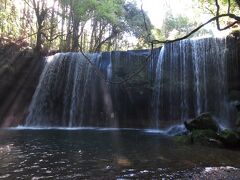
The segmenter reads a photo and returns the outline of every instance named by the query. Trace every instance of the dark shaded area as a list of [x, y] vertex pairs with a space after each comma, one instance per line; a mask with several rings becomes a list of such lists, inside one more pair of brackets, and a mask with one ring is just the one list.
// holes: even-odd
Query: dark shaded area
[[238, 39], [233, 38], [229, 38], [227, 39], [228, 57], [227, 65], [228, 79], [228, 85], [229, 91], [234, 90], [240, 91], [240, 40]]
[[28, 107], [31, 101], [34, 92], [37, 86], [39, 77], [43, 68], [44, 63], [43, 59], [40, 54], [35, 54], [29, 49], [20, 50], [19, 47], [13, 44], [10, 44], [0, 49], [0, 102], [0, 125], [4, 127], [15, 126], [21, 123], [24, 119], [28, 111]]

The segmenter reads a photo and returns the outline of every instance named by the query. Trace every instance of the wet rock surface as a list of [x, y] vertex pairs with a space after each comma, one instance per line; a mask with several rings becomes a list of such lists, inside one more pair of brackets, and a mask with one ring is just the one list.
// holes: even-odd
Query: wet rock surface
[[226, 148], [240, 148], [240, 136], [237, 131], [231, 130], [225, 130], [219, 133], [219, 138], [222, 143], [223, 143]]
[[195, 118], [188, 121], [185, 121], [184, 124], [186, 128], [190, 131], [197, 130], [201, 130], [205, 129], [215, 131], [215, 132], [218, 131], [219, 128], [217, 124], [213, 119], [210, 113], [204, 113], [199, 116]]
[[192, 120], [185, 122], [184, 124], [189, 133], [185, 135], [181, 135], [175, 136], [175, 141], [180, 143], [187, 144], [198, 144], [213, 147], [223, 148], [234, 149], [240, 149], [240, 133], [239, 129], [233, 130], [230, 129], [220, 130], [217, 125], [214, 121], [209, 113], [205, 113]]

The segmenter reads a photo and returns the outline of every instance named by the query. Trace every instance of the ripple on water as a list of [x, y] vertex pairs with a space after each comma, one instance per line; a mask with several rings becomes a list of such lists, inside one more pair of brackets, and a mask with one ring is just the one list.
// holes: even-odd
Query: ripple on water
[[39, 177], [32, 177], [32, 180], [46, 179], [51, 179], [55, 177], [53, 176], [41, 176]]
[[9, 153], [12, 149], [14, 145], [13, 144], [10, 144], [6, 145], [0, 146], [0, 154]]
[[22, 168], [18, 169], [17, 169], [12, 172], [18, 173], [19, 172], [23, 172], [25, 170]]
[[88, 176], [84, 174], [76, 173], [77, 174], [72, 173], [74, 174], [63, 176], [55, 178], [60, 180], [61, 178], [61, 180], [70, 179], [87, 179], [85, 178], [89, 179], [89, 176]]
[[[207, 149], [203, 149], [196, 150], [194, 146], [188, 148], [173, 144], [164, 136], [163, 140], [160, 135], [158, 135], [141, 132], [119, 132], [119, 136], [115, 140], [115, 133], [113, 137], [107, 134], [103, 133], [101, 138], [98, 131], [95, 135], [93, 132], [84, 131], [82, 132], [67, 133], [68, 136], [60, 137], [65, 141], [59, 140], [59, 134], [65, 134], [62, 132], [39, 132], [38, 135], [41, 143], [38, 144], [31, 132], [26, 138], [26, 133], [22, 133], [23, 137], [19, 136], [19, 132], [13, 147], [9, 146], [11, 150], [9, 153], [0, 155], [0, 179], [30, 179], [92, 179], [96, 178], [109, 179], [153, 179], [169, 178], [176, 179], [182, 177], [191, 177], [192, 172], [198, 171], [191, 167], [195, 164], [185, 165], [186, 160], [192, 161], [197, 165], [204, 167], [203, 160], [201, 160], [203, 154], [212, 153]], [[229, 162], [234, 162], [229, 165], [236, 166], [236, 162], [239, 161], [240, 154], [232, 151], [218, 150], [214, 150], [214, 157], [222, 159], [216, 162], [206, 159], [210, 167], [212, 163], [217, 164], [219, 161], [228, 165]], [[26, 147], [25, 142], [29, 141], [33, 138], [35, 140]], [[6, 143], [0, 142], [0, 147], [6, 147]], [[77, 135], [82, 136], [79, 141]], [[6, 138], [12, 135], [7, 133]], [[16, 136], [14, 135], [12, 141], [15, 140]], [[211, 169], [206, 168], [206, 171], [210, 171]], [[222, 158], [220, 153], [225, 155]], [[13, 142], [9, 141], [7, 145]]]
[[35, 165], [31, 166], [31, 169], [36, 169], [40, 167], [39, 165]]
[[147, 170], [143, 170], [139, 172], [142, 174], [150, 173], [151, 172]]
[[0, 179], [5, 179], [10, 177], [10, 174], [7, 174], [0, 176]]

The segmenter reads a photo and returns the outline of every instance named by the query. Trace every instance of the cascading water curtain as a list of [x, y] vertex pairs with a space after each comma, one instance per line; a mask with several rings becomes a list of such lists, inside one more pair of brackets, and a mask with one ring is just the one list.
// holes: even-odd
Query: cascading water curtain
[[[89, 94], [96, 94], [97, 85], [95, 71], [80, 53], [61, 53], [50, 57], [48, 57], [46, 65], [40, 79], [40, 81], [36, 90], [29, 109], [29, 114], [26, 121], [26, 126], [44, 126], [42, 127], [61, 126], [68, 127], [81, 126], [84, 120], [90, 119], [96, 110], [94, 109], [94, 105], [98, 103], [98, 100]], [[96, 66], [100, 66], [99, 61], [101, 54], [91, 54], [90, 58]]]
[[156, 76], [153, 97], [153, 117], [152, 126], [158, 128], [181, 123], [185, 120], [195, 117], [204, 112], [209, 112], [223, 125], [228, 126], [230, 105], [227, 99], [227, 76], [226, 69], [227, 71], [226, 62], [226, 39], [210, 38], [205, 39], [189, 40], [185, 40], [164, 45], [159, 55], [156, 71]]

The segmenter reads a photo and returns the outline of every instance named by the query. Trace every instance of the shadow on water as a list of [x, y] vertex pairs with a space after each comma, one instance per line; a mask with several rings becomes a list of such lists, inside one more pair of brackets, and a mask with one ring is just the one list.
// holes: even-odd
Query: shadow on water
[[240, 152], [222, 149], [216, 149], [192, 145], [188, 146], [176, 144], [171, 137], [156, 133], [151, 133], [140, 130], [101, 130], [85, 129], [72, 131], [68, 130], [11, 130], [0, 130], [0, 178], [20, 179], [31, 178], [37, 179], [42, 178], [66, 179], [69, 178], [77, 179], [82, 178], [106, 178], [110, 179], [117, 178], [132, 178], [136, 177], [141, 178], [152, 177], [158, 178], [162, 177], [171, 178], [176, 178], [185, 176], [190, 177], [193, 172], [199, 171], [202, 167], [217, 166], [231, 166], [240, 167]]

